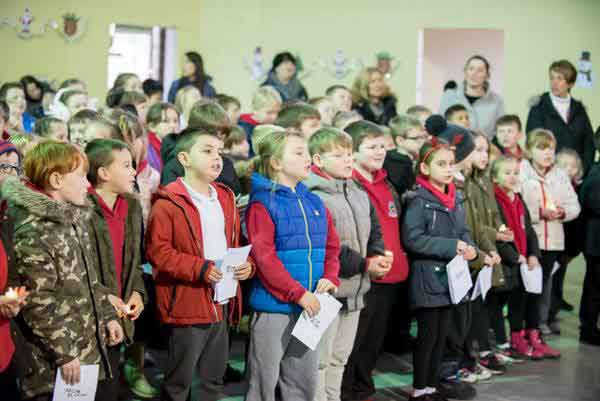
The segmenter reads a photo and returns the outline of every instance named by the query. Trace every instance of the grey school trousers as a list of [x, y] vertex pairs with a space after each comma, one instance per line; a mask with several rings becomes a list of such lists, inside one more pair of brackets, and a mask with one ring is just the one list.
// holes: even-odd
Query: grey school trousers
[[223, 377], [225, 372], [229, 349], [228, 338], [228, 327], [226, 322], [222, 321], [218, 323], [171, 328], [169, 337], [168, 358], [161, 396], [161, 401], [186, 401], [190, 393], [193, 378], [197, 375], [199, 383], [198, 399], [204, 401], [216, 401], [221, 398], [223, 389]]
[[293, 315], [259, 312], [255, 312], [251, 320], [249, 356], [248, 360], [250, 375], [249, 386], [245, 401], [276, 401], [275, 391], [278, 386], [280, 394], [279, 399], [287, 401], [312, 401], [315, 396], [317, 380], [318, 362], [318, 351], [313, 351], [290, 335], [300, 314], [291, 314]]

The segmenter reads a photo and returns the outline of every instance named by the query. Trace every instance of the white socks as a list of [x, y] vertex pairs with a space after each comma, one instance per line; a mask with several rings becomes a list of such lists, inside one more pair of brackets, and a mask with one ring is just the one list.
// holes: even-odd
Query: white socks
[[423, 388], [425, 389], [414, 389], [413, 392], [413, 397], [420, 397], [429, 394], [427, 390], [427, 388]]
[[427, 392], [427, 394], [432, 394], [436, 392], [437, 391], [436, 388], [430, 387], [426, 387], [425, 389]]

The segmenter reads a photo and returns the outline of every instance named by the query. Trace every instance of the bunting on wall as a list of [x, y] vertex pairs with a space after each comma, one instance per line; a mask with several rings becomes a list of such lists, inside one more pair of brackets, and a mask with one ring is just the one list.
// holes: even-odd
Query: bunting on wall
[[50, 18], [41, 18], [34, 15], [32, 9], [27, 7], [21, 16], [0, 17], [0, 28], [6, 28], [13, 29], [16, 33], [17, 37], [27, 40], [43, 36], [50, 31], [56, 31], [68, 44], [80, 38], [85, 33], [87, 26], [86, 20], [72, 12], [64, 14], [61, 18], [63, 24], [59, 24], [56, 19]]

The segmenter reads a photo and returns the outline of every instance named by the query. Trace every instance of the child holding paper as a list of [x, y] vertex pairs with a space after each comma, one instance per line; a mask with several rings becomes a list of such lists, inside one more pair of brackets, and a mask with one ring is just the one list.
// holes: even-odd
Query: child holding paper
[[[132, 344], [134, 340], [134, 321], [139, 317], [144, 307], [146, 293], [142, 275], [141, 245], [142, 237], [142, 209], [140, 203], [133, 194], [135, 174], [131, 152], [126, 143], [113, 139], [96, 139], [88, 143], [85, 150], [90, 166], [87, 176], [91, 186], [89, 190], [88, 199], [93, 206], [92, 223], [87, 226], [97, 258], [98, 275], [102, 284], [111, 290], [111, 301], [120, 316], [127, 344]], [[102, 400], [117, 400], [119, 389], [119, 363], [121, 355], [120, 346], [108, 347], [108, 355], [113, 373], [112, 378], [104, 381], [97, 390]]]
[[413, 401], [428, 399], [427, 395], [436, 394], [439, 383], [439, 370], [449, 327], [452, 305], [449, 290], [446, 266], [455, 256], [460, 255], [467, 260], [474, 260], [477, 256], [477, 251], [469, 235], [462, 196], [456, 192], [454, 182], [455, 155], [448, 142], [434, 136], [431, 142], [424, 145], [420, 150], [416, 191], [409, 193], [406, 213], [402, 228], [402, 235], [405, 246], [411, 258], [411, 274], [409, 284], [409, 298], [418, 323], [418, 335], [413, 357], [413, 391], [409, 399]]
[[[547, 324], [556, 325], [555, 319], [558, 312], [558, 308], [551, 308], [552, 274], [554, 266], [559, 260], [561, 253], [565, 248], [565, 244], [563, 223], [574, 219], [580, 214], [580, 207], [578, 199], [567, 173], [562, 169], [555, 165], [555, 152], [557, 143], [553, 133], [545, 129], [536, 129], [528, 134], [526, 144], [528, 160], [523, 160], [520, 166], [520, 177], [522, 188], [521, 192], [528, 209], [532, 211], [532, 223], [537, 234], [541, 253], [541, 263], [543, 270], [543, 293], [539, 299], [540, 329], [529, 332], [529, 340], [533, 343], [543, 343], [539, 335], [540, 331], [545, 335], [552, 334]], [[547, 346], [543, 348], [545, 357], [559, 357], [561, 353]]]
[[[219, 282], [223, 275], [215, 264], [226, 255], [228, 248], [239, 246], [240, 222], [233, 192], [224, 185], [214, 182], [221, 172], [223, 143], [216, 131], [190, 128], [181, 133], [177, 138], [175, 153], [185, 172], [183, 177], [157, 191], [151, 212], [146, 237], [146, 255], [154, 270], [158, 313], [160, 322], [170, 326], [168, 358], [161, 398], [173, 401], [185, 401], [189, 395], [194, 372], [198, 372], [200, 384], [199, 399], [215, 401], [220, 398], [228, 353], [228, 323], [235, 323], [241, 315], [241, 292], [238, 285], [237, 296], [223, 303], [214, 303], [213, 284]], [[247, 262], [235, 267], [234, 279], [245, 280], [252, 274], [252, 264]]]
[[521, 264], [527, 264], [529, 270], [540, 268], [539, 259], [539, 248], [537, 235], [533, 227], [529, 210], [518, 192], [520, 186], [519, 179], [519, 170], [520, 160], [513, 157], [502, 156], [493, 163], [491, 173], [494, 184], [495, 197], [499, 208], [503, 231], [513, 233], [513, 241], [499, 241], [497, 245], [504, 269], [505, 287], [508, 292], [508, 317], [511, 334], [511, 349], [516, 357], [536, 360], [543, 359], [544, 355], [541, 349], [541, 342], [530, 343], [528, 333], [537, 330], [539, 323], [538, 304], [535, 299], [540, 295], [526, 293], [520, 271]]
[[250, 293], [249, 304], [252, 311], [249, 357], [250, 380], [246, 401], [275, 401], [277, 386], [282, 400], [313, 400], [316, 392], [318, 364], [318, 354], [290, 335], [303, 309], [311, 317], [320, 311], [320, 302], [314, 293], [335, 292], [340, 283], [338, 279], [340, 243], [330, 214], [319, 197], [311, 193], [301, 181], [307, 178], [310, 171], [311, 162], [306, 141], [302, 135], [295, 131], [274, 131], [263, 138], [258, 145], [257, 155], [252, 164], [252, 187], [246, 218], [248, 237], [253, 246], [251, 252], [257, 267], [257, 275]]
[[319, 343], [319, 383], [316, 401], [339, 401], [344, 368], [352, 350], [359, 322], [360, 313], [365, 306], [366, 295], [371, 286], [370, 277], [381, 278], [390, 270], [391, 264], [385, 254], [385, 247], [377, 214], [366, 192], [352, 179], [353, 161], [352, 138], [342, 131], [334, 128], [321, 128], [309, 139], [309, 149], [313, 163], [312, 171], [305, 183], [310, 190], [322, 199], [331, 215], [341, 241], [340, 264], [340, 286], [335, 296], [342, 304], [342, 309]]

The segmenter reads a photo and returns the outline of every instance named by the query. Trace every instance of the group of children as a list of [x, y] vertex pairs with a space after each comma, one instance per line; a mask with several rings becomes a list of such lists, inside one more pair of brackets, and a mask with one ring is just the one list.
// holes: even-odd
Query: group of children
[[[141, 90], [158, 88], [132, 74], [121, 75], [107, 97], [108, 108], [99, 112], [86, 108], [87, 91], [80, 80], [66, 82], [56, 100], [63, 112], [36, 120], [32, 135], [18, 132], [10, 106], [0, 101], [0, 160], [1, 196], [0, 289], [23, 287], [15, 298], [0, 300], [0, 389], [15, 399], [51, 400], [57, 369], [67, 384], [79, 383], [82, 365], [101, 365], [96, 400], [117, 400], [121, 371], [138, 397], [159, 396], [143, 375], [145, 334], [152, 329], [140, 323], [145, 315], [167, 329], [167, 358], [160, 397], [164, 400], [188, 400], [194, 377], [199, 378], [199, 399], [216, 400], [221, 396], [229, 354], [229, 330], [250, 312], [246, 360], [248, 385], [246, 400], [369, 400], [376, 392], [372, 375], [387, 336], [416, 319], [417, 333], [413, 351], [413, 386], [408, 399], [423, 401], [474, 398], [473, 383], [505, 372], [509, 364], [561, 356], [543, 337], [561, 331], [557, 321], [565, 266], [578, 252], [566, 252], [565, 226], [581, 213], [577, 192], [584, 172], [578, 154], [567, 149], [556, 155], [557, 142], [552, 132], [536, 128], [524, 138], [519, 117], [507, 114], [496, 120], [494, 137], [470, 129], [464, 106], [449, 106], [445, 118], [419, 105], [390, 118], [387, 128], [365, 119], [352, 108], [352, 91], [341, 85], [332, 86], [322, 98], [285, 104], [275, 87], [261, 86], [253, 96], [250, 113], [240, 114], [241, 102], [226, 94], [203, 100], [201, 90], [191, 84], [178, 89], [174, 105]], [[486, 296], [452, 302], [446, 265], [458, 255], [467, 261], [474, 282], [482, 268], [492, 268], [492, 287]], [[328, 292], [343, 305], [314, 352], [291, 334], [302, 312], [313, 318], [321, 310], [320, 295]], [[582, 190], [584, 213], [597, 219], [598, 186], [585, 181]], [[230, 272], [239, 283], [235, 297], [216, 302], [215, 287]], [[542, 269], [542, 294], [526, 292], [520, 269]], [[221, 264], [229, 250], [251, 244], [248, 260], [234, 267]], [[590, 304], [581, 316], [588, 338], [595, 338], [598, 305]], [[11, 84], [0, 92], [20, 99], [24, 88]], [[597, 290], [591, 277], [583, 295], [593, 299]], [[589, 229], [586, 244], [597, 253], [597, 240]], [[504, 307], [508, 307], [509, 334], [505, 328]], [[594, 169], [588, 179], [597, 181], [600, 176]], [[590, 251], [588, 263], [599, 263]]]

